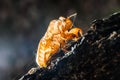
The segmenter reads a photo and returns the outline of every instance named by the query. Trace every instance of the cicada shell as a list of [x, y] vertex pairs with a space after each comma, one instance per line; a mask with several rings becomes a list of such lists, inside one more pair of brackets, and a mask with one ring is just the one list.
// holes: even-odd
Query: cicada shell
[[58, 51], [61, 47], [61, 45], [63, 46], [65, 45], [67, 40], [77, 40], [81, 35], [82, 37], [82, 30], [79, 28], [71, 28], [73, 27], [73, 23], [70, 18], [72, 16], [70, 16], [66, 18], [62, 17], [59, 17], [59, 19], [53, 20], [51, 21], [45, 34], [41, 39], [39, 43], [37, 52], [36, 61], [40, 68], [45, 67], [49, 66], [48, 65], [48, 61], [50, 60], [51, 56], [58, 52]]

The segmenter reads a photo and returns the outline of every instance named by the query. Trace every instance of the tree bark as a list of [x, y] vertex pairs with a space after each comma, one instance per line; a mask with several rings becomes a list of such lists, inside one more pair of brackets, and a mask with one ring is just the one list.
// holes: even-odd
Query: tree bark
[[52, 62], [49, 67], [50, 67], [50, 69], [46, 68], [40, 68], [42, 69], [37, 68], [33, 68], [20, 78], [20, 80], [120, 80], [120, 13], [114, 13], [109, 17], [105, 19], [97, 20], [93, 21], [93, 22], [87, 33], [83, 34], [85, 35], [77, 41], [76, 42], [72, 42], [70, 47], [66, 49], [70, 50], [69, 51], [68, 53], [64, 55], [64, 53], [62, 50], [56, 54], [59, 54], [52, 57], [58, 57], [53, 61], [52, 59], [51, 62]]

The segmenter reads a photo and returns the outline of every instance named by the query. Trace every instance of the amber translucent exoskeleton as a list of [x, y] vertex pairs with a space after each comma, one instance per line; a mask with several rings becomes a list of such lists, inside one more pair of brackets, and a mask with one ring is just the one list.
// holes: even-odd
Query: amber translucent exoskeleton
[[53, 20], [51, 21], [45, 34], [42, 38], [39, 43], [37, 52], [36, 61], [40, 68], [42, 67], [46, 67], [48, 66], [47, 63], [53, 54], [57, 53], [58, 50], [65, 45], [67, 40], [75, 40], [79, 39], [80, 36], [82, 36], [82, 30], [79, 28], [71, 28], [73, 27], [73, 23], [70, 19], [70, 17], [65, 18], [63, 17], [59, 17], [59, 19]]

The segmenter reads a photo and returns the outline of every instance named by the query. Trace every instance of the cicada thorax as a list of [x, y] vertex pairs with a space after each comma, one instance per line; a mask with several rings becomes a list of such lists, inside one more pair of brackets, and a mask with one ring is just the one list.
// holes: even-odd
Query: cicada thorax
[[72, 22], [69, 18], [59, 17], [59, 19], [53, 20], [51, 21], [48, 27], [47, 32], [48, 33], [49, 32], [56, 35], [56, 34], [60, 34], [65, 32], [66, 31], [67, 31], [72, 28], [73, 24]]

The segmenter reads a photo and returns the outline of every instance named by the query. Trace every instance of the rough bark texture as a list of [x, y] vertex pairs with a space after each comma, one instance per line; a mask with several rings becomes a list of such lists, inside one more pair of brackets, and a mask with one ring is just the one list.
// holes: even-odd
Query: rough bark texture
[[53, 61], [52, 62], [50, 66], [50, 69], [44, 68], [38, 69], [40, 68], [33, 68], [26, 74], [21, 77], [20, 80], [120, 80], [120, 13], [115, 13], [108, 18], [99, 20], [95, 20], [90, 28], [84, 36], [76, 42], [71, 43], [71, 46], [67, 49], [70, 50], [66, 55], [63, 55], [64, 52], [62, 51], [59, 52], [59, 54], [63, 54]]

